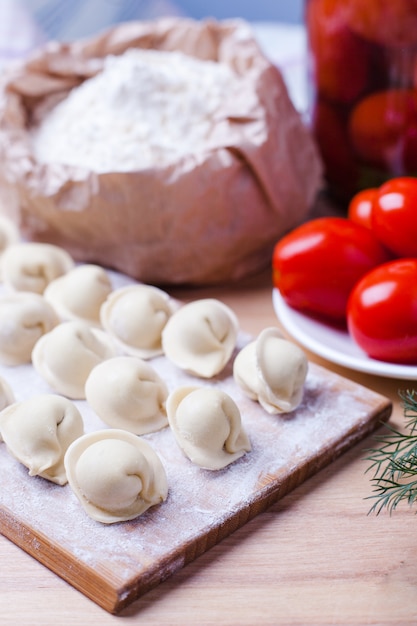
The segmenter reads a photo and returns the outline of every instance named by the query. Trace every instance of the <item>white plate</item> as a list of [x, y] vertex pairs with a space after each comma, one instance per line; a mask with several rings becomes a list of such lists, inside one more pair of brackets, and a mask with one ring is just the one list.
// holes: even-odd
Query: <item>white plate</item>
[[276, 314], [284, 329], [303, 346], [315, 354], [336, 364], [358, 371], [392, 378], [408, 380], [417, 380], [417, 366], [400, 365], [371, 359], [353, 342], [348, 332], [334, 328], [309, 317], [293, 309], [286, 304], [277, 289], [273, 289], [273, 303]]

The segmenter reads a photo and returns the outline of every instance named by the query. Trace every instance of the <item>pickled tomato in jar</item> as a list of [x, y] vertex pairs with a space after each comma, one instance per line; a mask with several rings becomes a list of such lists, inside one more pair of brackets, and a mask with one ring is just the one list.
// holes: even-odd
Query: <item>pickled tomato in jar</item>
[[339, 200], [346, 202], [360, 189], [378, 186], [393, 176], [417, 175], [417, 0], [305, 0], [305, 19], [309, 52], [308, 76], [310, 89], [310, 123], [324, 162], [329, 189]]

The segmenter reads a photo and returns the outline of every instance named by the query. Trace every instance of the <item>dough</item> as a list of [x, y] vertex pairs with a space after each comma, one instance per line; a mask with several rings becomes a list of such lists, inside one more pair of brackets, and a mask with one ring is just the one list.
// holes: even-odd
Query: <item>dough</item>
[[166, 500], [168, 493], [168, 485], [165, 470], [157, 454], [146, 441], [127, 431], [116, 429], [107, 429], [85, 435], [74, 442], [69, 448], [65, 456], [65, 466], [70, 486], [88, 515], [93, 519], [108, 524], [132, 519], [142, 514], [149, 508]]
[[119, 288], [113, 291], [101, 308], [101, 321], [103, 326], [119, 344], [127, 354], [146, 359], [162, 354], [161, 333], [176, 307], [174, 301], [163, 291], [153, 286], [138, 284]]
[[50, 282], [44, 292], [44, 296], [52, 305], [62, 320], [79, 320], [84, 321], [94, 326], [100, 326], [100, 308], [113, 289], [109, 275], [102, 267], [91, 264], [78, 266]]
[[235, 358], [233, 372], [235, 382], [249, 397], [259, 402], [266, 411], [271, 414], [285, 413], [293, 411], [301, 402], [308, 370], [308, 361], [304, 352], [295, 344], [285, 339], [277, 328], [266, 328], [259, 335], [257, 339], [243, 348]]
[[68, 447], [74, 440], [83, 435], [84, 429], [83, 421], [80, 413], [74, 404], [69, 400], [60, 396], [51, 394], [43, 394], [21, 402], [15, 403], [7, 407], [0, 412], [0, 432], [10, 454], [29, 469], [29, 476], [40, 476], [52, 482], [62, 485], [66, 484], [67, 480], [63, 461], [64, 455]]
[[204, 378], [210, 378], [222, 371], [229, 360], [236, 345], [238, 328], [238, 321], [233, 311], [219, 300], [209, 298], [194, 301], [184, 305], [169, 319], [162, 333], [162, 343], [165, 354], [169, 360], [182, 369], [194, 375]]
[[32, 350], [39, 338], [53, 329], [60, 322], [53, 308], [41, 295], [28, 292], [14, 292], [0, 295], [0, 361], [6, 365], [11, 366], [30, 363]]
[[28, 291], [42, 294], [49, 283], [56, 278], [64, 274], [75, 266], [71, 256], [63, 249], [52, 244], [28, 242], [26, 243], [16, 243], [7, 247], [2, 256], [2, 277], [6, 286], [16, 291]]
[[85, 399], [85, 383], [93, 367], [106, 359], [116, 356], [116, 349], [112, 341], [103, 330], [93, 328], [83, 322], [67, 321], [60, 324], [51, 331], [40, 338], [35, 345], [32, 354], [32, 362], [35, 369], [54, 391], [73, 399]]
[[156, 431], [168, 425], [165, 404], [168, 394], [168, 389], [165, 383], [149, 363], [136, 357], [126, 356], [121, 356], [103, 362], [94, 367], [86, 381], [85, 390], [86, 400], [97, 414], [107, 425], [126, 430], [139, 435]]
[[180, 387], [170, 394], [167, 401], [167, 412], [170, 426], [177, 442], [185, 455], [194, 463], [206, 469], [213, 470], [222, 469], [242, 456], [252, 448], [248, 437], [242, 426], [240, 411], [233, 399], [225, 392], [215, 388], [205, 387]]

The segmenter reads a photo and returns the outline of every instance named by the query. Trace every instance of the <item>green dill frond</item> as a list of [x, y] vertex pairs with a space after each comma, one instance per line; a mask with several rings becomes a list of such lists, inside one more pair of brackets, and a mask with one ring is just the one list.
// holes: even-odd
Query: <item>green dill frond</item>
[[415, 390], [399, 391], [399, 395], [401, 399], [401, 404], [404, 410], [404, 415], [406, 422], [406, 426], [409, 431], [411, 435], [417, 434], [417, 394]]
[[400, 502], [407, 502], [411, 507], [417, 500], [417, 479], [407, 484], [400, 484], [394, 480], [384, 479], [378, 479], [372, 481], [374, 484], [374, 495], [368, 497], [367, 499], [374, 499], [375, 501], [370, 510], [369, 513], [376, 512], [378, 515], [384, 508], [389, 510], [391, 514]]
[[374, 512], [378, 514], [385, 508], [392, 512], [400, 502], [406, 501], [411, 507], [417, 500], [417, 393], [413, 390], [399, 391], [406, 424], [406, 431], [401, 431], [388, 424], [384, 425], [388, 433], [374, 437], [380, 446], [368, 450], [369, 455], [365, 458], [370, 464], [366, 472], [372, 471], [373, 494], [366, 499], [375, 499], [375, 501], [369, 512]]

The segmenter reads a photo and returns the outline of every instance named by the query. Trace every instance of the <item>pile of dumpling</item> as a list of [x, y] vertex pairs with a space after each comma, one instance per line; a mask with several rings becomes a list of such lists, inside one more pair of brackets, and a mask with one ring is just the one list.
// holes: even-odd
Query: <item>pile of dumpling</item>
[[[161, 458], [142, 436], [170, 426], [175, 440], [188, 460], [206, 470], [220, 470], [251, 451], [251, 443], [242, 423], [240, 409], [229, 394], [206, 382], [221, 373], [233, 358], [233, 379], [247, 396], [257, 402], [270, 414], [288, 413], [301, 403], [308, 366], [305, 354], [299, 347], [285, 339], [276, 328], [268, 328], [235, 355], [239, 328], [237, 318], [231, 309], [217, 299], [207, 298], [182, 305], [156, 286], [133, 284], [114, 288], [108, 271], [96, 265], [77, 265], [66, 251], [55, 245], [43, 243], [21, 243], [12, 223], [0, 218], [0, 278], [4, 285], [0, 298], [0, 362], [9, 367], [30, 363], [52, 391], [18, 403], [8, 382], [0, 377], [0, 437], [10, 454], [27, 467], [31, 476], [37, 475], [60, 485], [68, 483], [89, 516], [103, 524], [133, 519], [151, 507], [166, 500], [168, 493], [168, 479]], [[181, 386], [170, 391], [152, 364], [152, 359], [162, 356], [195, 378], [195, 385]], [[74, 400], [84, 400], [108, 427], [85, 435], [83, 418]]]

